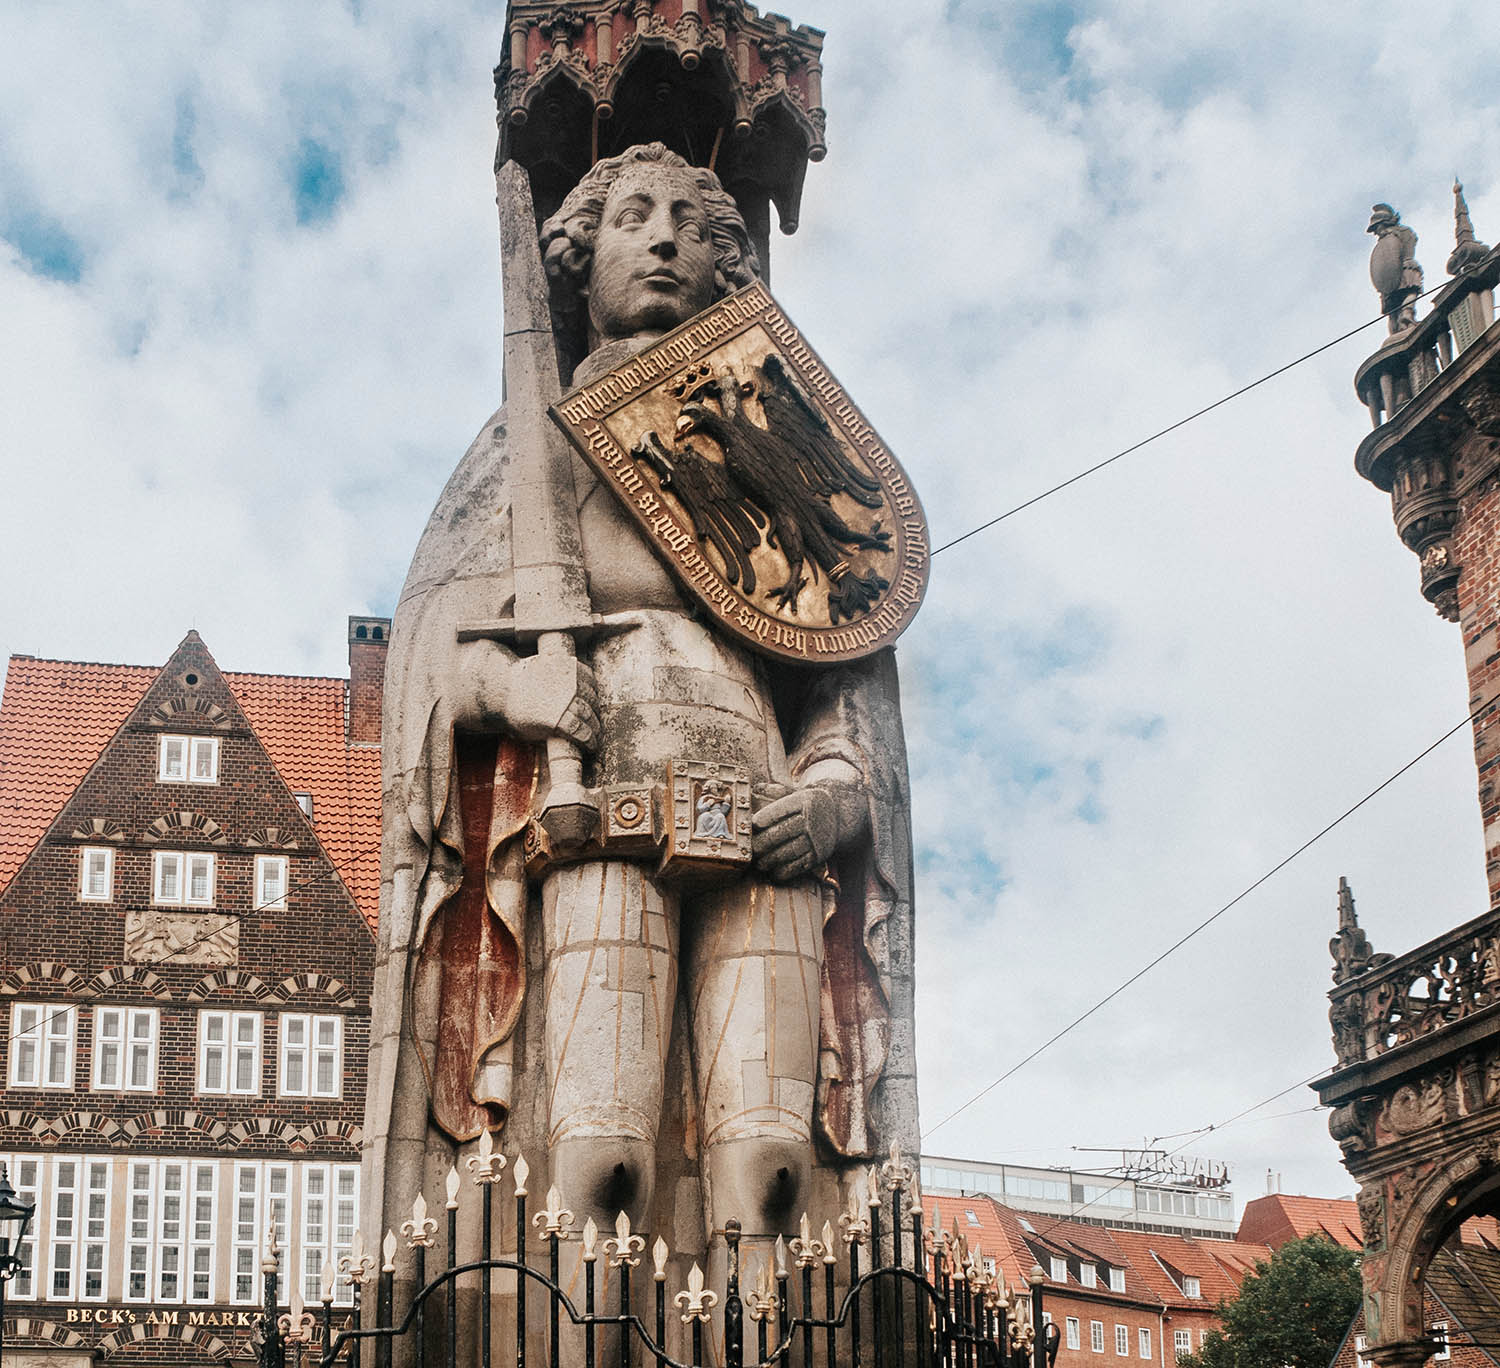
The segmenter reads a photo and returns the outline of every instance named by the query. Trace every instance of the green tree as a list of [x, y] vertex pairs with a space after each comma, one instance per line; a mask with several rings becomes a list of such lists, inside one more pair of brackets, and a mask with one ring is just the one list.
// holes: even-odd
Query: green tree
[[1360, 1303], [1361, 1286], [1357, 1254], [1319, 1235], [1282, 1244], [1268, 1261], [1258, 1261], [1254, 1271], [1243, 1279], [1237, 1297], [1220, 1303], [1221, 1330], [1207, 1334], [1199, 1353], [1178, 1360], [1188, 1368], [1328, 1368]]

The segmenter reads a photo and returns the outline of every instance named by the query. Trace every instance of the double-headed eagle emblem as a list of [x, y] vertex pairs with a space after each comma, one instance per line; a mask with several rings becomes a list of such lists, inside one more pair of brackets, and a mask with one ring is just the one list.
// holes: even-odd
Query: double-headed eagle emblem
[[716, 628], [769, 656], [813, 664], [859, 659], [892, 642], [912, 620], [926, 590], [929, 555], [927, 527], [920, 503], [898, 462], [761, 283], [732, 294], [610, 370], [578, 386], [550, 408], [553, 417], [688, 595], [704, 607]]
[[[889, 583], [872, 569], [856, 572], [848, 558], [850, 552], [890, 549], [890, 536], [876, 517], [865, 532], [851, 525], [833, 508], [832, 497], [843, 493], [864, 508], [879, 511], [885, 504], [879, 481], [854, 466], [824, 418], [787, 370], [780, 356], [772, 351], [742, 379], [729, 367], [714, 375], [703, 365], [691, 373], [698, 383], [679, 382], [683, 398], [669, 446], [655, 430], [645, 432], [631, 452], [657, 472], [662, 488], [674, 493], [699, 532], [718, 551], [730, 582], [753, 595], [757, 581], [750, 554], [764, 544], [783, 553], [788, 578], [768, 591], [776, 606], [793, 614], [807, 579], [803, 567], [829, 584], [827, 602], [830, 622], [853, 621], [866, 612]], [[766, 422], [763, 427], [750, 416], [747, 401], [757, 401]], [[702, 449], [701, 438], [711, 439], [721, 454], [717, 460]]]

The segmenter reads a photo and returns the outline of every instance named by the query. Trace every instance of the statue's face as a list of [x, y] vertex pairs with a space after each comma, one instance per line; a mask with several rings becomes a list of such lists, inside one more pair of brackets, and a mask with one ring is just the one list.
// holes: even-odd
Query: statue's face
[[588, 294], [590, 329], [594, 346], [617, 338], [663, 333], [692, 317], [712, 303], [715, 264], [706, 209], [691, 173], [684, 168], [648, 164], [627, 168], [611, 186], [595, 238]]

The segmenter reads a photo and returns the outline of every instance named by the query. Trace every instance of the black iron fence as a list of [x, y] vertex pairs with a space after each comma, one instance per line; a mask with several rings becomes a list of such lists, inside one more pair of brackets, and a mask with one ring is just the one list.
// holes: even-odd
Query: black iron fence
[[[449, 1172], [445, 1266], [430, 1276], [426, 1261], [439, 1229], [420, 1196], [403, 1228], [404, 1255], [395, 1232], [385, 1233], [379, 1262], [356, 1249], [339, 1267], [354, 1284], [354, 1310], [336, 1308], [333, 1265], [325, 1266], [319, 1311], [305, 1308], [295, 1288], [287, 1307], [279, 1302], [278, 1254], [272, 1241], [263, 1264], [265, 1309], [258, 1336], [260, 1368], [391, 1368], [397, 1361], [418, 1368], [490, 1368], [497, 1355], [522, 1368], [647, 1368], [815, 1368], [1052, 1368], [1058, 1350], [1058, 1330], [1044, 1321], [1042, 1269], [1012, 1296], [997, 1262], [988, 1260], [959, 1230], [926, 1225], [912, 1172], [894, 1153], [838, 1218], [815, 1235], [806, 1214], [791, 1241], [779, 1238], [752, 1278], [742, 1275], [740, 1223], [730, 1220], [722, 1233], [728, 1260], [722, 1293], [708, 1286], [697, 1262], [675, 1294], [668, 1289], [669, 1247], [658, 1237], [652, 1250], [651, 1293], [637, 1299], [636, 1283], [645, 1243], [621, 1212], [613, 1235], [602, 1239], [592, 1219], [578, 1229], [555, 1187], [541, 1211], [528, 1216], [525, 1159], [514, 1163], [515, 1239], [509, 1252], [496, 1249], [493, 1190], [507, 1161], [484, 1142], [471, 1164], [482, 1198], [479, 1259], [457, 1262], [459, 1177]], [[563, 1244], [576, 1238], [582, 1305], [566, 1290], [562, 1274]], [[503, 1341], [493, 1320], [497, 1274], [505, 1274], [509, 1308]], [[398, 1256], [412, 1261], [401, 1286], [414, 1288], [404, 1308], [395, 1307]], [[461, 1319], [460, 1302], [477, 1314], [477, 1327]], [[669, 1326], [687, 1359], [669, 1352]], [[598, 1276], [603, 1260], [612, 1289]]]

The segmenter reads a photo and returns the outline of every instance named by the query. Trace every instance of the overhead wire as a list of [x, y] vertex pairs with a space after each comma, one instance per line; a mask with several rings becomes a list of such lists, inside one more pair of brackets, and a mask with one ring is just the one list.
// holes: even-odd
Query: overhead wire
[[[1375, 324], [1385, 320], [1386, 314], [1381, 314], [1348, 330], [1126, 447], [938, 546], [930, 554], [934, 557], [1056, 494], [1263, 385], [1359, 334]], [[1443, 281], [1411, 299], [1412, 305], [1446, 287], [1448, 281]]]
[[924, 1147], [931, 1136], [1070, 1033], [1173, 954], [1200, 934], [1419, 763], [1451, 737], [1491, 708], [1500, 697], [1498, 692], [1469, 713], [1244, 888], [1228, 901], [1048, 1038], [986, 1086], [923, 1133]]

